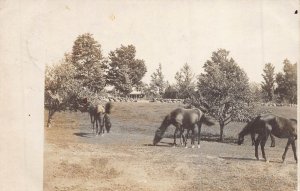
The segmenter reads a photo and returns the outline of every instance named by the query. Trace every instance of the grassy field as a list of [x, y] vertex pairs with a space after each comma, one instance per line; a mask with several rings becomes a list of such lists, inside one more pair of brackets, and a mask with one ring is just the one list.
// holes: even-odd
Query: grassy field
[[[246, 139], [244, 145], [240, 146], [235, 144], [238, 132], [244, 127], [245, 123], [231, 123], [225, 127], [225, 143], [218, 143], [219, 128], [217, 124], [211, 127], [202, 127], [201, 149], [196, 149], [179, 147], [173, 148], [171, 144], [173, 140], [171, 136], [176, 128], [169, 126], [166, 136], [158, 146], [151, 146], [155, 131], [159, 126], [163, 118], [173, 109], [182, 105], [175, 103], [126, 103], [115, 103], [111, 116], [112, 125], [111, 133], [96, 137], [92, 132], [88, 114], [77, 112], [64, 112], [55, 114], [51, 128], [45, 128], [44, 182], [44, 190], [158, 190], [297, 190], [297, 175], [296, 164], [290, 149], [287, 155], [287, 164], [281, 164], [281, 156], [287, 141], [286, 139], [276, 139], [276, 148], [270, 148], [270, 139], [267, 143], [266, 153], [270, 160], [270, 163], [255, 160], [254, 149], [251, 145], [249, 135]], [[289, 118], [296, 118], [296, 108], [286, 107], [268, 107], [267, 109], [277, 115]], [[45, 111], [45, 120], [47, 116]]]

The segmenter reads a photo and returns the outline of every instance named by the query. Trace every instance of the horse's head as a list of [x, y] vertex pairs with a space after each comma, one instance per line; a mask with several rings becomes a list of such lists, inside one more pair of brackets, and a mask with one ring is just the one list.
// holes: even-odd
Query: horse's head
[[157, 145], [158, 141], [159, 143], [162, 138], [161, 133], [162, 132], [158, 129], [155, 133], [155, 136], [153, 140], [153, 144], [154, 146]]
[[244, 140], [244, 135], [243, 137], [240, 133], [238, 139], [237, 144], [239, 145], [243, 144]]

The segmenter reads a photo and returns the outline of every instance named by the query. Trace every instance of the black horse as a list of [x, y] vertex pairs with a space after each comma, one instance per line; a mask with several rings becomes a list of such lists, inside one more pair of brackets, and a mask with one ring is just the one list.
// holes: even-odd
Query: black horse
[[199, 109], [189, 109], [177, 108], [165, 117], [160, 127], [156, 130], [155, 135], [153, 142], [153, 145], [156, 145], [162, 138], [168, 126], [173, 125], [176, 127], [174, 135], [174, 146], [176, 146], [176, 137], [178, 130], [180, 133], [180, 138], [183, 138], [183, 142], [184, 142], [186, 147], [187, 142], [185, 136], [184, 138], [183, 133], [185, 129], [188, 131], [192, 131], [192, 135], [191, 140], [192, 148], [194, 148], [195, 128], [196, 124], [198, 127], [198, 148], [200, 148], [200, 136], [202, 123], [206, 124], [206, 125], [210, 126], [214, 124], [213, 122], [209, 121], [202, 111]]
[[288, 119], [270, 114], [266, 114], [266, 115], [259, 116], [257, 117], [252, 121], [247, 124], [239, 134], [238, 143], [239, 145], [243, 143], [244, 139], [244, 136], [248, 134], [254, 134], [252, 133], [258, 134], [258, 136], [255, 141], [255, 156], [259, 161], [258, 150], [259, 143], [261, 146], [262, 155], [266, 162], [268, 162], [268, 161], [265, 154], [264, 147], [267, 140], [270, 134], [272, 134], [277, 137], [280, 138], [287, 138], [288, 140], [285, 150], [282, 156], [283, 162], [284, 162], [288, 148], [291, 143], [294, 155], [294, 158], [297, 163], [297, 159], [295, 141], [297, 138], [297, 120], [293, 119]]

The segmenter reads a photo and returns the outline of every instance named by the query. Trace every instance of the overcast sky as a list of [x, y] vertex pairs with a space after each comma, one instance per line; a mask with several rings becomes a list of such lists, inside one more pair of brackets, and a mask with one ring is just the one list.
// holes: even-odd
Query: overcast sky
[[148, 72], [142, 81], [149, 82], [150, 76], [161, 62], [166, 79], [172, 83], [176, 72], [187, 62], [196, 74], [203, 72], [203, 65], [207, 59], [210, 59], [212, 52], [220, 48], [224, 48], [230, 51], [230, 55], [247, 73], [251, 81], [261, 82], [261, 75], [264, 64], [270, 62], [275, 65], [277, 72], [283, 69], [283, 59], [288, 58], [292, 63], [299, 62], [299, 16], [294, 14], [299, 5], [297, 1], [233, 1], [128, 1], [124, 2], [118, 1], [48, 1], [41, 6], [37, 5], [31, 10], [40, 9], [31, 23], [38, 22], [44, 29], [35, 29], [35, 34], [41, 30], [45, 33], [43, 41], [46, 45], [45, 64], [52, 64], [62, 58], [65, 52], [70, 52], [74, 41], [78, 35], [89, 32], [93, 34], [95, 39], [101, 44], [104, 56], [108, 55], [109, 51], [114, 50], [120, 46], [132, 44], [136, 47], [137, 53], [136, 57], [145, 61]]

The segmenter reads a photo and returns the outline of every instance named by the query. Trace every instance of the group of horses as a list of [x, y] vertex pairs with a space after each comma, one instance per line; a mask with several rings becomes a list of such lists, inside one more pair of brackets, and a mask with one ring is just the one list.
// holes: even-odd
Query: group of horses
[[105, 134], [105, 129], [107, 133], [109, 133], [112, 125], [111, 124], [110, 118], [109, 115], [111, 112], [112, 107], [112, 103], [110, 102], [108, 102], [104, 104], [93, 104], [87, 101], [87, 97], [83, 99], [79, 100], [80, 105], [82, 105], [82, 107], [81, 111], [84, 112], [88, 112], [90, 117], [92, 131], [96, 134], [96, 136]]
[[[297, 119], [288, 119], [271, 114], [266, 114], [264, 115], [260, 115], [248, 122], [238, 135], [238, 145], [242, 144], [246, 135], [251, 135], [252, 145], [255, 145], [255, 156], [259, 161], [258, 150], [259, 144], [261, 147], [262, 156], [268, 163], [264, 148], [269, 136], [271, 137], [271, 147], [275, 147], [275, 136], [279, 138], [287, 138], [288, 141], [281, 159], [284, 161], [289, 147], [291, 144], [294, 155], [294, 158], [297, 163], [297, 158], [295, 141], [297, 138]], [[196, 108], [192, 109], [177, 108], [165, 116], [160, 126], [156, 131], [153, 141], [153, 145], [157, 145], [161, 141], [166, 130], [170, 125], [174, 125], [176, 128], [174, 134], [174, 146], [176, 146], [176, 138], [179, 131], [180, 144], [187, 147], [187, 140], [190, 131], [191, 133], [191, 144], [193, 149], [195, 146], [195, 129], [198, 128], [197, 134], [198, 148], [200, 148], [200, 137], [202, 124], [209, 126], [215, 125], [201, 110]], [[86, 111], [89, 113], [93, 131], [97, 136], [101, 134], [103, 135], [105, 131], [109, 134], [111, 127], [111, 123], [109, 115], [111, 111], [112, 106], [111, 102], [108, 102], [102, 106], [101, 104], [93, 105], [89, 103], [85, 104]], [[185, 130], [187, 134], [184, 134]]]
[[[259, 161], [258, 151], [258, 147], [260, 144], [263, 157], [267, 163], [268, 161], [264, 151], [265, 143], [270, 135], [272, 142], [270, 147], [275, 147], [275, 141], [274, 136], [281, 138], [287, 138], [288, 140], [285, 150], [282, 156], [283, 163], [288, 149], [291, 144], [294, 155], [294, 158], [297, 163], [297, 158], [295, 142], [297, 138], [297, 120], [293, 119], [288, 119], [270, 114], [263, 115], [259, 115], [248, 123], [242, 130], [239, 134], [237, 143], [240, 145], [244, 142], [244, 136], [251, 134], [252, 143], [255, 147], [255, 156]], [[173, 125], [176, 127], [174, 135], [174, 146], [176, 146], [176, 139], [178, 131], [180, 135], [180, 143], [185, 145], [186, 148], [187, 142], [187, 137], [190, 131], [192, 132], [191, 137], [191, 144], [193, 149], [195, 146], [195, 131], [196, 125], [198, 128], [198, 148], [200, 148], [200, 139], [201, 127], [203, 123], [209, 126], [213, 125], [214, 123], [210, 121], [200, 109], [189, 109], [177, 108], [166, 115], [160, 126], [156, 131], [153, 141], [153, 145], [157, 145], [161, 140], [168, 126]], [[186, 135], [183, 134], [186, 129]], [[258, 134], [257, 138], [254, 137]]]

